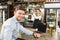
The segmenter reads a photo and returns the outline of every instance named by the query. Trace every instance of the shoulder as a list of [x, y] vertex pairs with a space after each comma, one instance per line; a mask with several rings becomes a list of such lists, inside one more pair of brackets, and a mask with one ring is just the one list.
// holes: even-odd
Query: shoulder
[[10, 25], [12, 21], [12, 18], [10, 18], [6, 20], [3, 24], [4, 25]]
[[13, 25], [12, 18], [7, 19], [3, 24], [2, 26], [3, 28], [7, 28], [10, 29], [8, 28], [12, 29], [13, 28], [12, 25]]

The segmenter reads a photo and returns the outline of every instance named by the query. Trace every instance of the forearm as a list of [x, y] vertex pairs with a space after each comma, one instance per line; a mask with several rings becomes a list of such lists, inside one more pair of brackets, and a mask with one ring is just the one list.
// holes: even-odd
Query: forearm
[[27, 35], [33, 35], [33, 32], [27, 29], [22, 26], [21, 25], [19, 30]]

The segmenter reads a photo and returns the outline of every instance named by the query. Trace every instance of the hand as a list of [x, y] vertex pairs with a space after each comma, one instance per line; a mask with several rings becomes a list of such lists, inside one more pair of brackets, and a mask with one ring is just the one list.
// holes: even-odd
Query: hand
[[41, 35], [38, 33], [34, 32], [33, 36], [36, 38], [39, 38]]

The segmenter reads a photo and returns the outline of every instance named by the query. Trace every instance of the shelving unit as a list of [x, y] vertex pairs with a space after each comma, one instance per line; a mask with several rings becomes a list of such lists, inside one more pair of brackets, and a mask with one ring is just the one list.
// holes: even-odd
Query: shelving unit
[[58, 9], [57, 12], [57, 25], [59, 29], [60, 27], [60, 9]]
[[56, 30], [56, 18], [57, 10], [55, 9], [50, 8], [52, 9], [48, 9], [44, 10], [46, 11], [46, 19], [47, 27], [49, 30], [50, 35], [52, 36], [53, 34], [53, 30], [57, 31]]
[[46, 19], [47, 25], [52, 24], [53, 24], [55, 28], [56, 24], [56, 9], [47, 9], [46, 12]]

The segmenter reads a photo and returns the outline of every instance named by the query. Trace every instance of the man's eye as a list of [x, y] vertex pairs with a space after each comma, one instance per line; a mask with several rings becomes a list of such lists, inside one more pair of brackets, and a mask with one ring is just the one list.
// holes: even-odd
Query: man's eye
[[23, 15], [25, 15], [24, 13]]
[[24, 13], [18, 13], [24, 15], [26, 14]]

